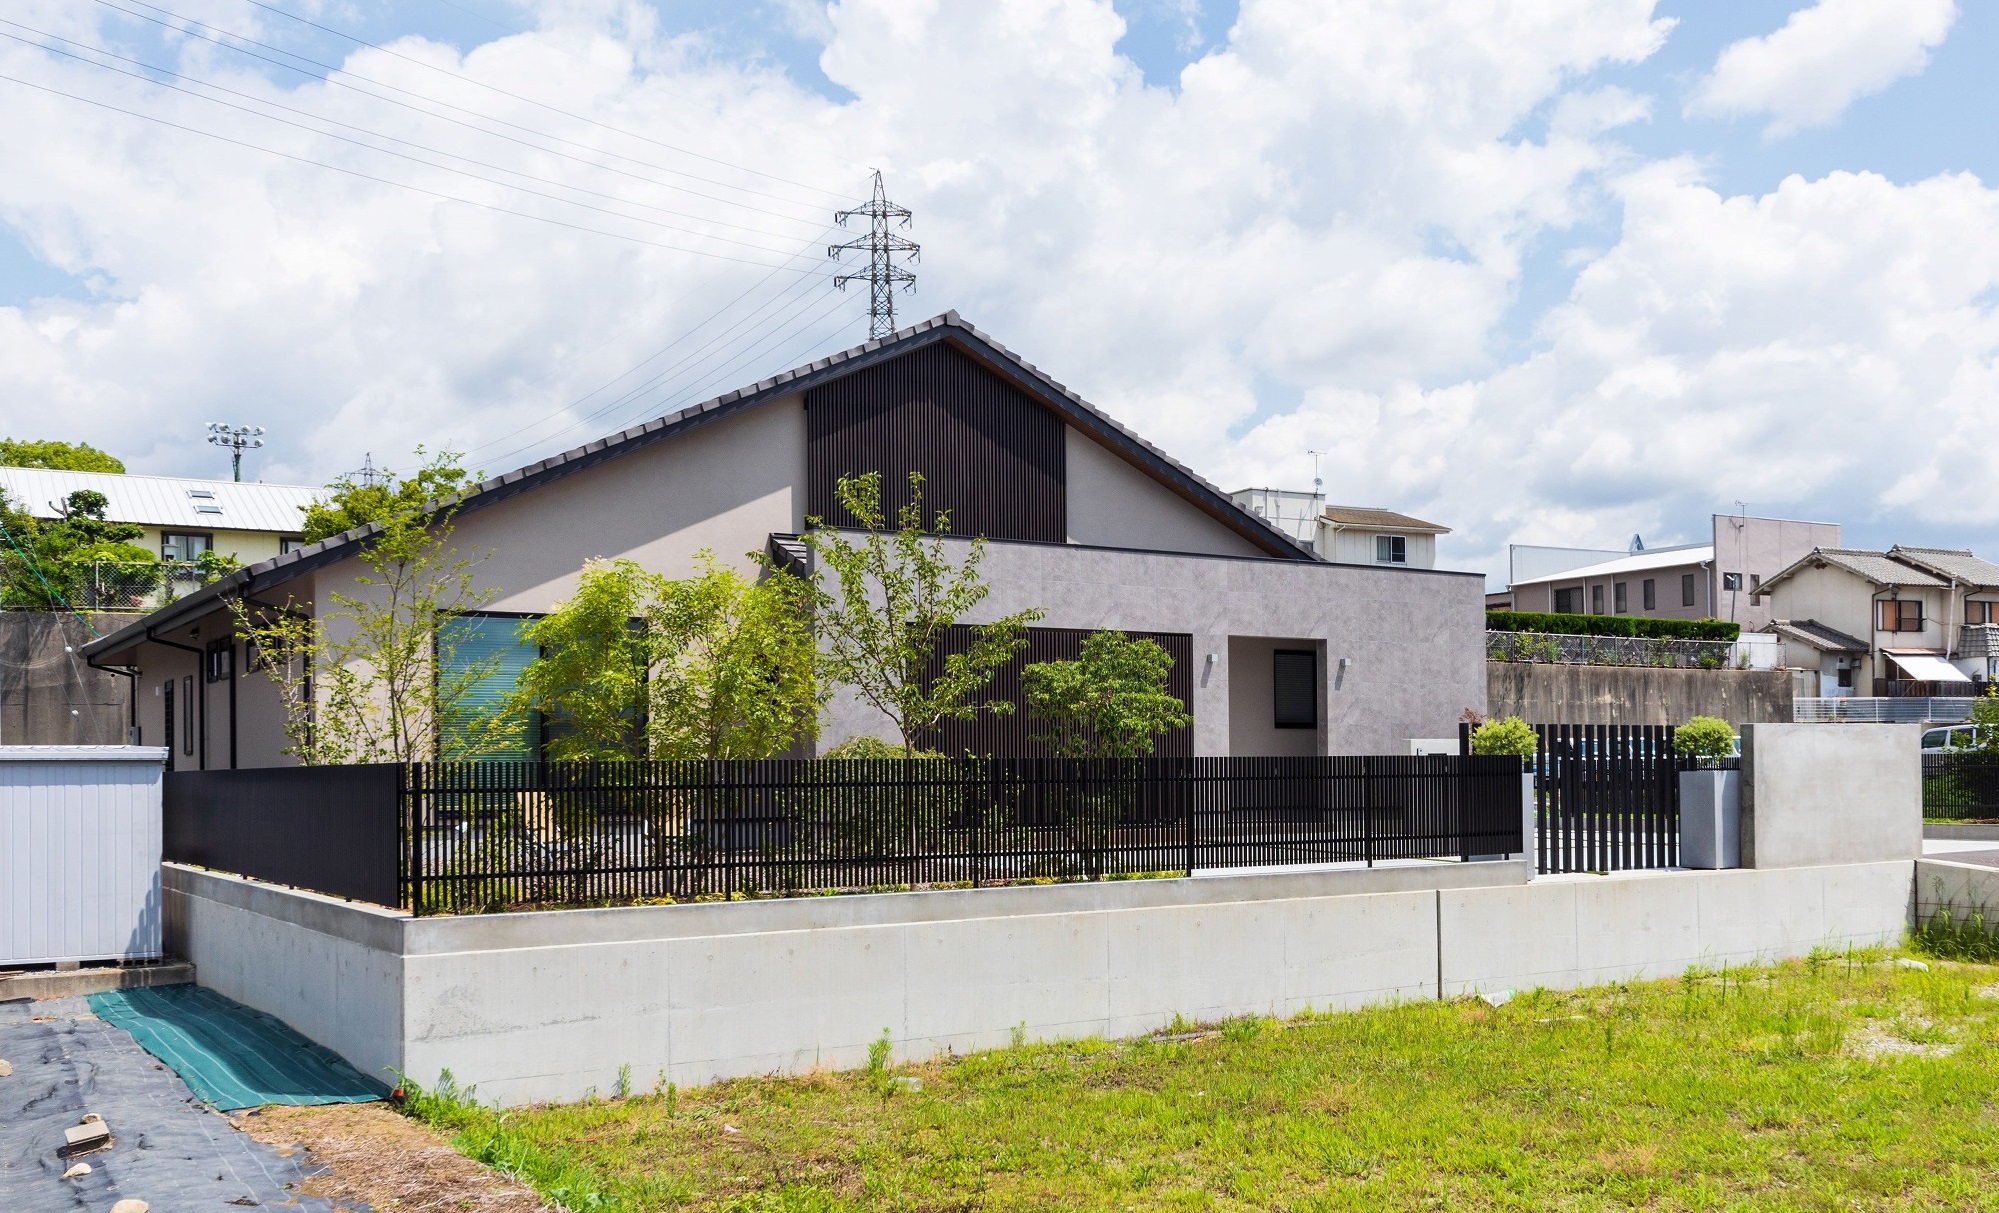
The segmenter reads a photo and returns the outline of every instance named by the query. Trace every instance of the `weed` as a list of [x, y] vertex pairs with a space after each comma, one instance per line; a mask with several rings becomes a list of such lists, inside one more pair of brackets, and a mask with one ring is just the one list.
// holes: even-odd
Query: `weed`
[[623, 1063], [619, 1068], [618, 1075], [614, 1089], [616, 1099], [626, 1099], [631, 1093], [631, 1067], [629, 1063]]

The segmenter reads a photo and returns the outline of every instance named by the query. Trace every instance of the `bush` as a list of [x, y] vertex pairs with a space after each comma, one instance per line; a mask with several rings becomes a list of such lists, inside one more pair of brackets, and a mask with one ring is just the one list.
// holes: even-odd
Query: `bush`
[[1692, 620], [1649, 618], [1615, 615], [1566, 614], [1495, 610], [1487, 612], [1487, 630], [1492, 631], [1560, 634], [1622, 636], [1670, 639], [1733, 641], [1740, 637], [1740, 625], [1712, 619]]
[[[840, 760], [873, 760], [902, 759], [906, 756], [903, 746], [869, 735], [856, 735], [845, 740], [821, 755], [821, 759]], [[942, 757], [936, 751], [917, 750], [914, 756], [920, 758]]]
[[1473, 731], [1471, 739], [1472, 752], [1476, 755], [1511, 755], [1531, 759], [1538, 751], [1538, 738], [1533, 728], [1517, 717], [1487, 720]]
[[1675, 731], [1673, 744], [1676, 751], [1683, 755], [1706, 761], [1730, 757], [1734, 754], [1735, 735], [1732, 727], [1727, 721], [1709, 716], [1695, 716]]

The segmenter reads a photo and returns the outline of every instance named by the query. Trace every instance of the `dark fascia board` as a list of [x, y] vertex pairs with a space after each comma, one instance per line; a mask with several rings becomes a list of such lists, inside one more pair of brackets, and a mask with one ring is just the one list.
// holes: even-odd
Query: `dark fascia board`
[[[950, 311], [883, 338], [874, 340], [480, 483], [456, 499], [432, 504], [434, 512], [470, 513], [781, 397], [800, 393], [943, 340], [1025, 389], [1064, 418], [1275, 559], [1323, 563], [1315, 552], [1234, 503], [1227, 495]], [[225, 599], [259, 592], [356, 555], [379, 527], [369, 524], [241, 569], [83, 648], [87, 661], [143, 642], [152, 635], [219, 610]]]

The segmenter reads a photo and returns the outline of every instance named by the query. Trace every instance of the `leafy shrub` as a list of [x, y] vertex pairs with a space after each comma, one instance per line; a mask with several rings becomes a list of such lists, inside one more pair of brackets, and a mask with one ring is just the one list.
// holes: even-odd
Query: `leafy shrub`
[[1740, 625], [1713, 619], [1689, 620], [1621, 616], [1493, 610], [1486, 613], [1488, 631], [1644, 637], [1650, 638], [1733, 641], [1740, 637]]
[[1477, 755], [1512, 755], [1524, 758], [1534, 758], [1538, 748], [1538, 739], [1534, 729], [1517, 716], [1487, 720], [1473, 731], [1471, 739], [1472, 752]]
[[1706, 761], [1729, 757], [1734, 753], [1734, 731], [1727, 721], [1709, 716], [1695, 716], [1675, 731], [1673, 744], [1676, 751], [1683, 755]]

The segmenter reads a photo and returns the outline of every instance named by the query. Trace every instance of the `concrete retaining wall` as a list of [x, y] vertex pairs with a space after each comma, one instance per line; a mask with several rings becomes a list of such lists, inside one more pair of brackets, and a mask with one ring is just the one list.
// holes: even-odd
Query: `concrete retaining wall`
[[[87, 666], [80, 650], [94, 635], [76, 616], [55, 612], [0, 611], [0, 745], [119, 745], [128, 742], [129, 680], [122, 676]], [[91, 613], [90, 624], [107, 635], [131, 622], [137, 616]], [[144, 738], [156, 746], [166, 744], [162, 738]]]
[[1955, 921], [1962, 921], [1974, 913], [1979, 914], [1988, 926], [1999, 928], [1999, 869], [1978, 865], [1954, 862], [1945, 856], [1920, 860], [1916, 865], [1913, 912], [1916, 923], [1923, 922], [1947, 906]]
[[1031, 1038], [1136, 1035], [1173, 1019], [1298, 1012], [1485, 990], [1670, 975], [1691, 963], [1740, 962], [1801, 954], [1816, 945], [1893, 941], [1906, 925], [1912, 861], [1761, 872], [1654, 873], [1527, 882], [1524, 864], [1500, 862], [719, 904], [421, 919], [172, 865], [167, 876], [170, 939], [195, 961], [201, 982], [279, 1017], [374, 1074], [399, 1069], [428, 1082], [444, 1069], [507, 1105], [611, 1091], [624, 1064], [641, 1087], [663, 1077], [684, 1085], [749, 1074], [859, 1065], [885, 1029], [902, 1056], [1003, 1045], [1018, 1026]]
[[1504, 662], [1486, 662], [1487, 714], [1494, 717], [1517, 716], [1531, 723], [1632, 724], [1682, 724], [1695, 715], [1717, 716], [1739, 727], [1761, 722], [1787, 723], [1792, 720], [1792, 684], [1786, 671], [1716, 671]]
[[1894, 858], [1914, 860], [1922, 854], [1920, 726], [1757, 724], [1743, 730], [1742, 785], [1742, 863], [1758, 868], [1834, 864]]

